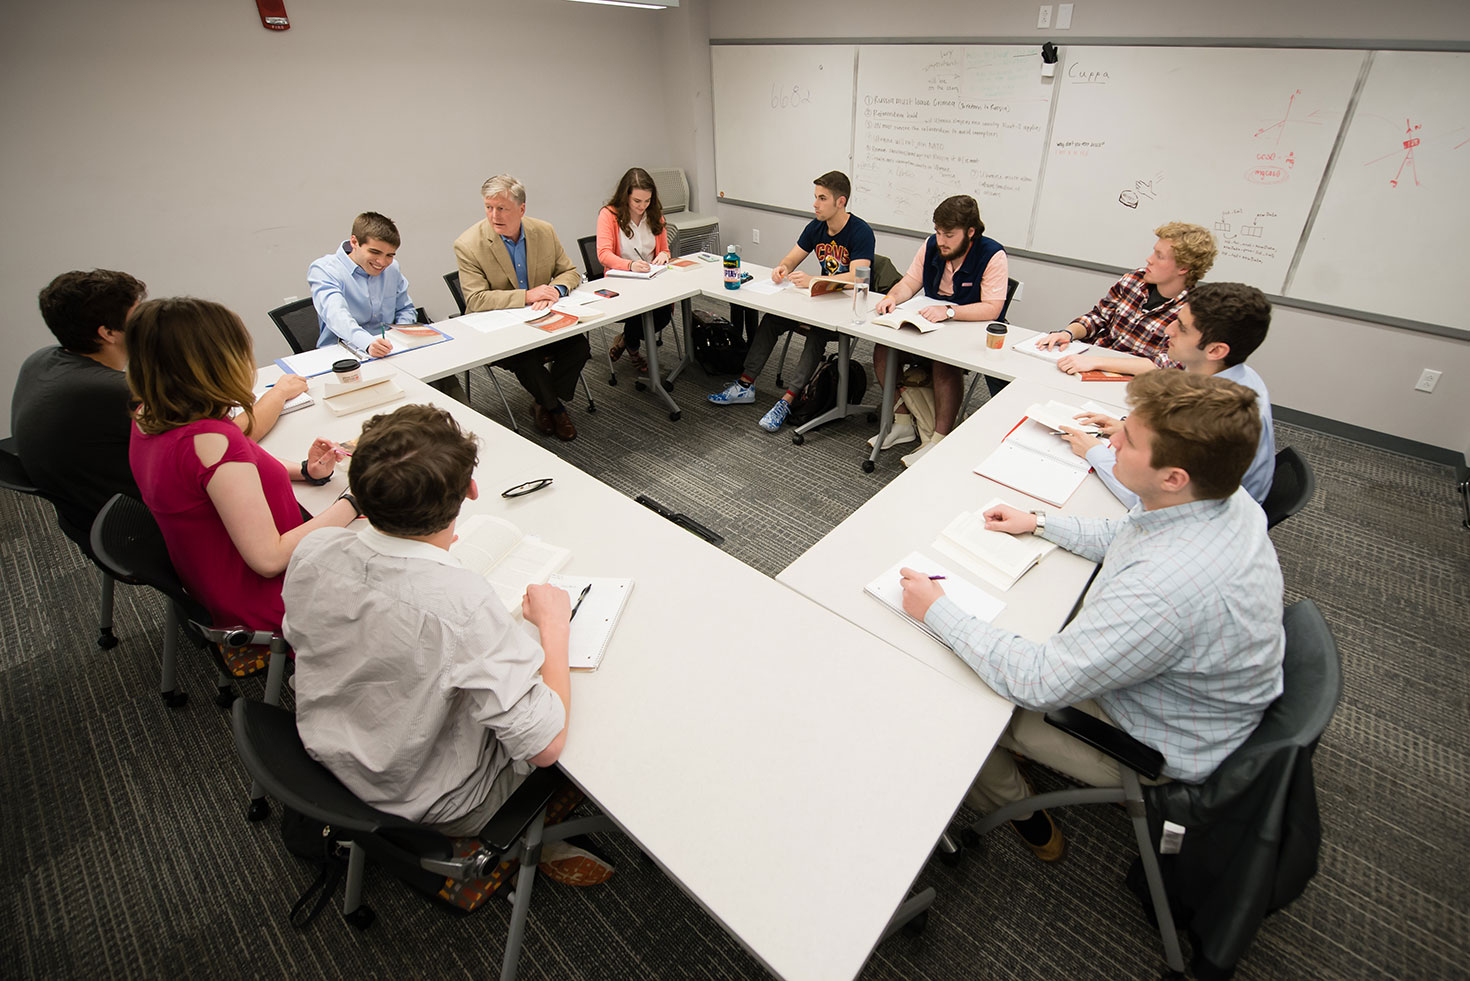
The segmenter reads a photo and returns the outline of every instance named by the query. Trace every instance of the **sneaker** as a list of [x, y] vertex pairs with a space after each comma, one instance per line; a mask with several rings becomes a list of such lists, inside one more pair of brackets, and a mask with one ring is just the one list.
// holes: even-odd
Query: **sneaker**
[[911, 467], [944, 438], [944, 434], [935, 433], [932, 437], [911, 453], [901, 457], [901, 461], [905, 467]]
[[600, 884], [610, 878], [614, 871], [610, 863], [583, 848], [562, 841], [548, 844], [543, 850], [538, 870], [551, 880], [570, 886], [588, 886]]
[[782, 398], [760, 419], [758, 425], [768, 432], [777, 432], [785, 422], [790, 413], [791, 404]]
[[731, 383], [725, 390], [707, 396], [708, 401], [719, 405], [752, 404], [755, 400], [753, 386], [744, 386], [737, 381]]
[[[882, 445], [882, 449], [886, 450], [902, 444], [913, 442], [918, 438], [916, 428], [911, 413], [900, 413], [894, 415], [894, 421]], [[877, 439], [876, 435], [867, 440], [868, 447], [872, 447]]]

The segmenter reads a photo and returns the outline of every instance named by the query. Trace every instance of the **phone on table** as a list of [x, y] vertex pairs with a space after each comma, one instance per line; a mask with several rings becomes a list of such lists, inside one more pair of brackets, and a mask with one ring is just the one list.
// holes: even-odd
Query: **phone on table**
[[608, 298], [613, 298], [619, 296], [619, 292], [604, 288], [602, 289], [598, 289], [594, 291], [597, 296]]

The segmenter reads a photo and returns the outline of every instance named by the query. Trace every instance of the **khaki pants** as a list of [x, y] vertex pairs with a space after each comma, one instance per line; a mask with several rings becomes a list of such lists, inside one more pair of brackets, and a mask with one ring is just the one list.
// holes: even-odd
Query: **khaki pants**
[[[1031, 796], [1035, 793], [1021, 773], [1013, 752], [1063, 773], [1085, 784], [1102, 787], [1122, 786], [1118, 763], [1109, 756], [1046, 723], [1042, 712], [1017, 709], [995, 748], [987, 758], [964, 800], [970, 808], [984, 814]], [[1073, 706], [1109, 723], [1114, 723], [1094, 700], [1086, 700]], [[1145, 784], [1162, 782], [1139, 778]], [[1016, 820], [1023, 820], [1030, 815], [1021, 815]]]

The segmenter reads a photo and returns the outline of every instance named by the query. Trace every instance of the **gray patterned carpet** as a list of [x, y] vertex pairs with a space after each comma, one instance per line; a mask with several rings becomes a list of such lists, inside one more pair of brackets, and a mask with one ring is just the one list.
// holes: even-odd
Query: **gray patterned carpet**
[[[277, 814], [261, 827], [243, 821], [246, 784], [202, 659], [184, 656], [179, 678], [192, 701], [171, 711], [156, 697], [162, 606], [147, 590], [120, 587], [115, 618], [121, 645], [109, 652], [94, 647], [97, 575], [55, 528], [47, 505], [0, 492], [0, 745], [0, 856], [0, 975], [19, 977], [353, 977], [483, 976], [498, 970], [509, 905], [497, 901], [465, 920], [445, 914], [385, 875], [369, 871], [366, 893], [380, 920], [361, 934], [329, 912], [303, 934], [286, 924], [288, 907], [310, 878], [309, 868], [279, 846]], [[1291, 600], [1311, 596], [1321, 605], [1342, 649], [1347, 692], [1316, 757], [1325, 833], [1320, 873], [1301, 899], [1268, 921], [1237, 973], [1241, 979], [1439, 978], [1464, 975], [1470, 928], [1466, 637], [1470, 632], [1470, 533], [1460, 528], [1451, 470], [1284, 425], [1278, 438], [1302, 451], [1316, 469], [1320, 487], [1312, 506], [1274, 531]], [[684, 419], [673, 424], [632, 386], [625, 361], [614, 389], [595, 359], [588, 374], [599, 411], [575, 415], [583, 438], [555, 450], [626, 494], [647, 493], [725, 533], [731, 553], [771, 575], [900, 470], [891, 452], [872, 476], [857, 470], [865, 420], [835, 424], [798, 447], [753, 425], [777, 393], [768, 369], [757, 406], [716, 408], [701, 398], [716, 385], [695, 368], [676, 388]], [[1000, 832], [954, 870], [935, 863], [919, 879], [939, 891], [927, 931], [917, 939], [896, 936], [876, 950], [863, 978], [1149, 978], [1162, 966], [1157, 942], [1121, 880], [1133, 848], [1124, 815], [1113, 807], [1059, 815], [1071, 845], [1066, 861], [1044, 868]], [[764, 973], [745, 952], [623, 839], [601, 839], [619, 870], [606, 886], [580, 890], [539, 882], [520, 968], [524, 978], [751, 978]], [[482, 372], [472, 386], [477, 408], [504, 419]], [[863, 821], [862, 813], [833, 813], [832, 821]], [[739, 857], [759, 877], [761, 856]], [[875, 842], [867, 861], [883, 862], [882, 842]], [[261, 682], [248, 681], [243, 691], [260, 698]], [[712, 840], [711, 860], [731, 861]]]

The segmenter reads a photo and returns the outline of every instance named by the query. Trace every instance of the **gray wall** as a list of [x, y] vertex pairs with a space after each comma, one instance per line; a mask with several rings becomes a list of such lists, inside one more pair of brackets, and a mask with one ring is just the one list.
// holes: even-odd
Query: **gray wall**
[[[493, 172], [515, 172], [530, 187], [529, 213], [553, 220], [567, 245], [592, 230], [596, 209], [626, 166], [682, 165], [689, 172], [698, 211], [719, 213], [726, 240], [743, 242], [754, 260], [773, 263], [795, 238], [798, 219], [715, 203], [709, 38], [1003, 36], [1066, 39], [1068, 32], [1035, 30], [1036, 5], [992, 0], [932, 0], [902, 8], [886, 0], [849, 0], [840, 6], [784, 0], [683, 0], [679, 8], [656, 13], [543, 0], [290, 0], [291, 31], [266, 32], [249, 2], [54, 0], [9, 10], [0, 46], [5, 98], [0, 106], [0, 199], [8, 231], [0, 248], [0, 285], [10, 307], [0, 368], [0, 432], [9, 431], [9, 388], [22, 357], [51, 339], [35, 310], [35, 293], [58, 271], [96, 266], [123, 268], [147, 280], [152, 296], [189, 293], [218, 299], [240, 312], [255, 334], [260, 362], [287, 350], [263, 312], [305, 289], [305, 267], [344, 238], [356, 211], [378, 209], [397, 220], [406, 240], [399, 256], [417, 300], [438, 317], [453, 311], [439, 276], [453, 268], [451, 239], [480, 216], [477, 185]], [[1256, 361], [1281, 405], [1422, 442], [1470, 453], [1470, 344], [1284, 308]], [[1339, 3], [1329, 7], [1264, 0], [1185, 4], [1156, 0], [1080, 0], [1072, 36], [1252, 36], [1470, 40], [1470, 5], [1456, 0]], [[1025, 287], [1015, 320], [1037, 328], [1064, 323], [1101, 296], [1111, 277], [1047, 263], [1014, 261]], [[879, 246], [899, 260], [911, 256], [916, 240], [882, 234]], [[1433, 396], [1410, 390], [1425, 366], [1446, 372]], [[1151, 241], [1147, 229], [1137, 229], [1140, 259]], [[750, 229], [761, 228], [764, 245], [750, 246]]]
[[[1029, 37], [1064, 44], [1067, 38], [1225, 37], [1361, 39], [1370, 48], [1394, 40], [1470, 41], [1470, 5], [1456, 0], [1417, 0], [1393, 5], [1359, 0], [1329, 5], [1313, 3], [1283, 4], [1275, 0], [1183, 4], [1153, 0], [1078, 0], [1071, 31], [1036, 30], [1037, 3], [1017, 4], [1010, 0], [933, 0], [903, 7], [884, 0], [848, 0], [835, 17], [830, 7], [773, 0], [748, 0], [740, 4], [714, 4], [708, 13], [711, 38], [840, 38]], [[1344, 318], [1278, 307], [1270, 337], [1252, 361], [1265, 378], [1278, 405], [1470, 455], [1470, 343]], [[1019, 325], [1042, 329], [1059, 327], [1090, 307], [1112, 281], [1113, 276], [1042, 262], [1012, 259], [1013, 275], [1024, 282], [1023, 299], [1010, 316]], [[752, 260], [772, 265], [794, 242], [801, 220], [733, 205], [719, 204], [723, 240], [739, 242]], [[879, 234], [879, 247], [901, 264], [912, 257], [917, 239]], [[1445, 372], [1432, 396], [1412, 391], [1422, 367]], [[1149, 228], [1119, 230], [1136, 238], [1140, 265], [1153, 243]], [[1444, 283], [1405, 283], [1404, 289], [1456, 288]], [[1387, 242], [1384, 248], [1424, 248], [1425, 242]], [[700, 172], [701, 183], [713, 188], [713, 172]], [[762, 231], [762, 245], [751, 244], [753, 228]], [[1372, 275], [1371, 259], [1365, 255], [1364, 275]], [[989, 229], [1003, 243], [1006, 229]], [[806, 208], [810, 201], [792, 201], [791, 208]], [[863, 201], [851, 203], [861, 216]], [[1470, 200], [1459, 205], [1470, 216]]]
[[[399, 256], [416, 301], [438, 318], [456, 312], [440, 276], [454, 268], [451, 240], [482, 217], [478, 185], [493, 173], [512, 172], [528, 185], [528, 213], [553, 221], [575, 259], [577, 236], [593, 233], [597, 210], [627, 166], [698, 165], [695, 134], [711, 125], [684, 90], [671, 95], [663, 34], [687, 32], [690, 13], [642, 11], [542, 0], [289, 0], [290, 31], [266, 32], [250, 0], [52, 1], [8, 8], [0, 49], [5, 97], [0, 108], [0, 199], [8, 231], [0, 247], [0, 287], [9, 307], [0, 369], [0, 432], [9, 432], [10, 387], [22, 358], [52, 340], [36, 309], [37, 291], [60, 271], [98, 266], [124, 269], [147, 281], [152, 297], [186, 293], [217, 299], [243, 315], [255, 337], [258, 362], [289, 351], [264, 312], [290, 296], [304, 296], [306, 266], [346, 238], [354, 214], [372, 208], [395, 218], [404, 239]], [[709, 75], [701, 25], [699, 51], [678, 56], [707, 93]], [[604, 119], [599, 112], [613, 93], [629, 93], [629, 110]]]

